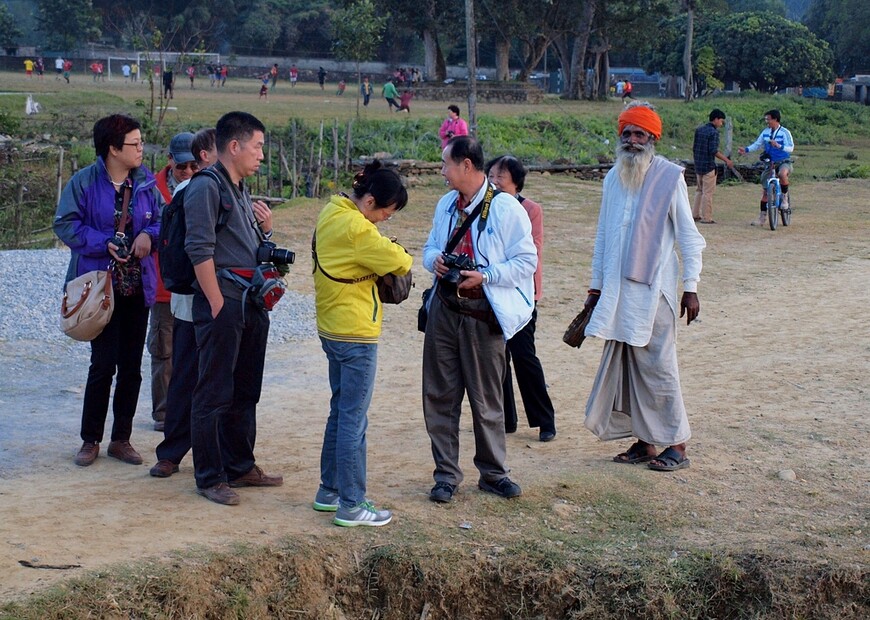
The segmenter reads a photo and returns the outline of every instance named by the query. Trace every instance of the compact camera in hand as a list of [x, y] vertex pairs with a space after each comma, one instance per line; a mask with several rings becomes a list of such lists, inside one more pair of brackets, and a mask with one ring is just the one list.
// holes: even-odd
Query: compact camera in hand
[[472, 259], [465, 253], [458, 254], [446, 253], [442, 254], [444, 266], [448, 267], [448, 271], [442, 276], [441, 281], [446, 284], [457, 286], [464, 278], [460, 273], [460, 271], [476, 270], [476, 265]]
[[109, 241], [118, 248], [115, 253], [121, 259], [126, 259], [130, 254], [130, 242], [125, 234], [119, 232]]
[[267, 263], [271, 263], [275, 265], [287, 265], [295, 263], [295, 253], [287, 249], [279, 248], [275, 243], [268, 241], [263, 241], [257, 249], [256, 259], [258, 263], [262, 264]]

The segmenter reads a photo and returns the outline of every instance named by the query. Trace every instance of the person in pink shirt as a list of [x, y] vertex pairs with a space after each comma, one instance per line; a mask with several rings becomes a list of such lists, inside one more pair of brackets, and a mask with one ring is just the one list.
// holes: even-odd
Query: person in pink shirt
[[442, 124], [439, 133], [442, 140], [442, 149], [445, 148], [449, 140], [455, 136], [468, 135], [469, 133], [466, 121], [460, 117], [460, 110], [458, 106], [451, 104], [448, 108], [448, 117]]
[[556, 435], [554, 406], [548, 393], [544, 372], [535, 348], [535, 330], [537, 315], [537, 303], [542, 296], [543, 219], [541, 205], [520, 195], [526, 178], [526, 169], [518, 159], [508, 154], [488, 162], [486, 169], [488, 179], [498, 189], [515, 197], [527, 212], [531, 223], [532, 236], [537, 252], [538, 263], [534, 276], [534, 295], [535, 307], [530, 322], [506, 342], [506, 370], [503, 384], [504, 396], [504, 416], [505, 432], [510, 433], [517, 431], [517, 410], [513, 390], [511, 367], [512, 361], [528, 422], [530, 428], [539, 428], [539, 440], [543, 442], [552, 441]]

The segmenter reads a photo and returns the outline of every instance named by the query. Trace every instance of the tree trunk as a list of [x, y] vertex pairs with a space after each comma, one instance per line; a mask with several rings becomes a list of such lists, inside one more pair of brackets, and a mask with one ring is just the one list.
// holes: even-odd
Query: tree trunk
[[446, 79], [446, 66], [438, 39], [437, 32], [430, 29], [424, 29], [423, 34], [427, 80], [441, 82]]
[[563, 95], [564, 99], [578, 100], [582, 98], [585, 87], [585, 66], [586, 52], [589, 42], [594, 15], [595, 5], [591, 0], [587, 0], [583, 8], [576, 33], [573, 39], [573, 48], [569, 67], [562, 67], [567, 77], [567, 84]]
[[552, 40], [543, 35], [538, 35], [531, 44], [526, 46], [527, 53], [524, 55], [523, 64], [517, 80], [524, 82], [528, 80], [528, 76], [533, 72], [535, 68], [542, 60], [547, 49]]
[[694, 21], [694, 2], [690, 1], [686, 2], [687, 13], [686, 41], [683, 53], [683, 65], [686, 84], [685, 99], [688, 102], [694, 100], [695, 89], [692, 68], [692, 54]]
[[510, 41], [502, 38], [498, 38], [495, 44], [496, 62], [496, 81], [509, 81], [510, 79], [509, 61], [510, 47]]
[[598, 86], [598, 99], [603, 100], [607, 100], [609, 93], [609, 81], [610, 77], [609, 62], [609, 50], [605, 50], [600, 58], [601, 74], [603, 78]]

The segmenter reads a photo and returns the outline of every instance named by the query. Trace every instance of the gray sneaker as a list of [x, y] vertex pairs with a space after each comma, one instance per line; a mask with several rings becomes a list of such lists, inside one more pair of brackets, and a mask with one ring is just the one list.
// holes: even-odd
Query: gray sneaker
[[320, 487], [317, 492], [313, 504], [314, 510], [322, 512], [336, 512], [339, 507], [339, 494], [334, 492], [329, 491]]
[[364, 526], [382, 526], [387, 524], [392, 520], [392, 515], [391, 511], [385, 510], [377, 510], [371, 502], [367, 500], [348, 510], [340, 505], [333, 520], [334, 524], [345, 527]]

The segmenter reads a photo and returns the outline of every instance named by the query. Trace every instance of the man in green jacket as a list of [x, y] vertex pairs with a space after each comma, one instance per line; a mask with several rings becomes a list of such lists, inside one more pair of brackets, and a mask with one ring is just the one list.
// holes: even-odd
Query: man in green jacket
[[389, 111], [392, 111], [394, 105], [397, 111], [400, 109], [400, 105], [396, 100], [398, 97], [398, 93], [395, 86], [391, 80], [388, 80], [384, 85], [382, 93], [388, 104]]

